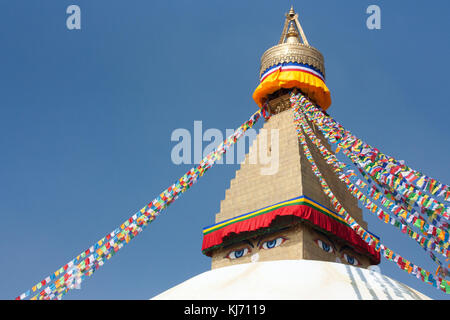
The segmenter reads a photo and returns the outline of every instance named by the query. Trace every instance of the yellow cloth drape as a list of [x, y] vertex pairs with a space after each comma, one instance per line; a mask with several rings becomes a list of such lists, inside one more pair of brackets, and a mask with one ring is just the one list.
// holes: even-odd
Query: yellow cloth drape
[[260, 108], [262, 107], [265, 98], [270, 94], [282, 88], [292, 88], [296, 87], [303, 91], [309, 98], [315, 102], [324, 110], [328, 109], [331, 104], [331, 97], [330, 92], [323, 80], [318, 77], [306, 72], [298, 70], [290, 70], [282, 71], [278, 70], [267, 76], [259, 85], [255, 90], [253, 94], [253, 98]]

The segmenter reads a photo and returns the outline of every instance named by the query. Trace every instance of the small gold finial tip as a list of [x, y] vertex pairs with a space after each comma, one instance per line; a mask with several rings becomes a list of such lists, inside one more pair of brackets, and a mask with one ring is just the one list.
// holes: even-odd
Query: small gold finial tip
[[288, 14], [289, 14], [289, 16], [293, 17], [295, 14], [295, 12], [292, 5], [290, 9], [290, 10]]
[[294, 25], [294, 23], [290, 23], [290, 26], [286, 35], [287, 36], [286, 41], [286, 43], [299, 43], [298, 37], [298, 33]]
[[296, 30], [293, 23], [292, 22], [289, 26], [289, 29], [287, 35], [290, 36], [298, 36], [297, 28]]

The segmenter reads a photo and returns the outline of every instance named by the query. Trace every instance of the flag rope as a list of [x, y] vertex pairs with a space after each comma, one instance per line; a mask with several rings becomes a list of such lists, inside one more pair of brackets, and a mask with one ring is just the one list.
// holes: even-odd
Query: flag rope
[[[356, 185], [351, 182], [357, 179], [356, 175], [350, 167], [344, 163], [338, 160], [336, 156], [326, 148], [322, 144], [316, 136], [304, 117], [302, 104], [305, 100], [301, 102], [293, 105], [296, 112], [294, 121], [300, 124], [303, 130], [318, 150], [328, 165], [331, 165], [334, 172], [342, 183], [343, 182], [351, 194], [358, 200], [372, 213], [376, 213], [378, 218], [384, 222], [392, 225], [400, 229], [404, 233], [417, 242], [420, 246], [426, 250], [428, 250], [427, 246], [420, 242], [421, 240], [406, 223], [400, 222], [386, 213], [372, 201], [376, 201], [371, 196], [370, 191], [368, 188], [367, 197], [363, 195], [359, 188], [364, 188], [367, 184], [363, 184], [356, 181]], [[447, 258], [449, 253], [446, 249], [439, 247], [439, 240], [434, 240], [437, 244], [433, 249]], [[392, 211], [396, 217], [401, 218], [393, 209]], [[347, 169], [346, 174], [342, 173], [343, 169]], [[424, 232], [429, 231], [422, 228], [421, 231]], [[375, 195], [379, 197], [380, 193]], [[412, 236], [415, 234], [417, 237]]]
[[[418, 178], [409, 172], [407, 176], [404, 172], [401, 165], [395, 165], [396, 160], [383, 154], [377, 149], [371, 147], [367, 144], [353, 135], [334, 119], [325, 115], [314, 104], [310, 104], [305, 109], [307, 113], [311, 115], [318, 127], [324, 134], [327, 139], [332, 143], [337, 143], [336, 154], [342, 149], [349, 154], [351, 153], [359, 158], [358, 166], [367, 172], [381, 188], [385, 189], [383, 185], [377, 182], [380, 181], [388, 183], [389, 188], [393, 188], [407, 200], [409, 204], [413, 203], [426, 212], [430, 216], [432, 221], [441, 217], [449, 220], [450, 208], [419, 190], [418, 186], [411, 183]], [[425, 181], [423, 176], [418, 180]], [[436, 194], [436, 187], [432, 193]]]
[[[407, 181], [411, 187], [430, 192], [432, 195], [436, 195], [444, 198], [445, 201], [450, 201], [450, 186], [443, 183], [407, 166], [403, 161], [399, 161], [394, 158], [382, 153], [377, 149], [372, 147], [352, 134], [347, 130], [336, 120], [331, 117], [325, 117], [324, 121], [327, 122], [325, 129], [329, 132], [330, 136], [329, 138], [335, 142], [338, 142], [348, 149], [355, 153], [362, 158], [367, 158], [369, 155], [373, 160], [377, 160], [378, 164], [391, 170], [390, 173], [399, 178], [403, 182]], [[311, 106], [312, 112], [322, 112], [314, 106]], [[436, 203], [440, 203], [438, 201], [433, 199]]]
[[[303, 149], [306, 158], [310, 164], [312, 171], [319, 180], [323, 192], [330, 198], [331, 202], [338, 213], [341, 214], [344, 218], [360, 237], [367, 243], [372, 246], [386, 258], [390, 261], [394, 261], [398, 266], [401, 269], [411, 274], [411, 273], [424, 282], [430, 284], [446, 293], [450, 293], [450, 285], [448, 281], [438, 276], [436, 280], [431, 273], [397, 254], [392, 250], [385, 246], [362, 227], [352, 218], [334, 195], [315, 162], [307, 144], [305, 136], [302, 131], [302, 128], [298, 121], [295, 124], [298, 137]], [[300, 94], [291, 96], [291, 102], [295, 107], [295, 98], [299, 99], [303, 98], [306, 102], [308, 100]], [[297, 108], [292, 108], [295, 118], [298, 118], [298, 105]]]
[[257, 122], [261, 115], [262, 109], [259, 109], [243, 124], [217, 147], [202, 159], [198, 166], [192, 168], [176, 182], [162, 192], [159, 196], [128, 219], [119, 227], [101, 239], [95, 244], [81, 253], [52, 274], [36, 284], [29, 290], [18, 296], [15, 300], [22, 300], [28, 298], [37, 291], [41, 290], [38, 294], [34, 295], [30, 300], [47, 300], [56, 299], [60, 300], [69, 290], [79, 288], [81, 283], [86, 277], [90, 276], [109, 259], [119, 250], [142, 231], [150, 223], [169, 205], [188, 189], [218, 160], [222, 157], [223, 153], [240, 138]]

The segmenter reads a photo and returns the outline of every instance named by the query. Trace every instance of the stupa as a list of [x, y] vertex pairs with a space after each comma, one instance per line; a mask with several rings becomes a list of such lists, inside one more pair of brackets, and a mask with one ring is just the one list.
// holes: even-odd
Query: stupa
[[[292, 7], [287, 14], [279, 43], [266, 51], [261, 58], [260, 82], [253, 95], [255, 102], [267, 111], [269, 116], [233, 179], [212, 225], [204, 228], [202, 252], [211, 258], [211, 270], [190, 279], [158, 295], [153, 299], [430, 299], [415, 290], [380, 273], [376, 266], [380, 261], [380, 255], [357, 235], [341, 216], [331, 210], [332, 206], [307, 160], [298, 139], [294, 124], [294, 115], [291, 109], [290, 92], [295, 89], [306, 96], [325, 112], [331, 105], [330, 92], [325, 83], [325, 65], [323, 56], [320, 51], [310, 45], [297, 15]], [[319, 154], [312, 143], [308, 141], [309, 148], [319, 168], [334, 194], [345, 209], [364, 229], [368, 227], [358, 203]], [[269, 155], [277, 152], [275, 171], [267, 173], [267, 165], [252, 161], [262, 152]], [[329, 151], [334, 152], [319, 130], [309, 123], [315, 134]]]

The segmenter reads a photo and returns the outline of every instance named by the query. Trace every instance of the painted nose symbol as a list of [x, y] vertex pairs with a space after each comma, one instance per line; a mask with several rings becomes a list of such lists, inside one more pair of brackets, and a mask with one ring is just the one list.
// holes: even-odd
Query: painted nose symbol
[[252, 255], [251, 258], [251, 262], [257, 262], [259, 259], [259, 255], [260, 254], [256, 253]]

